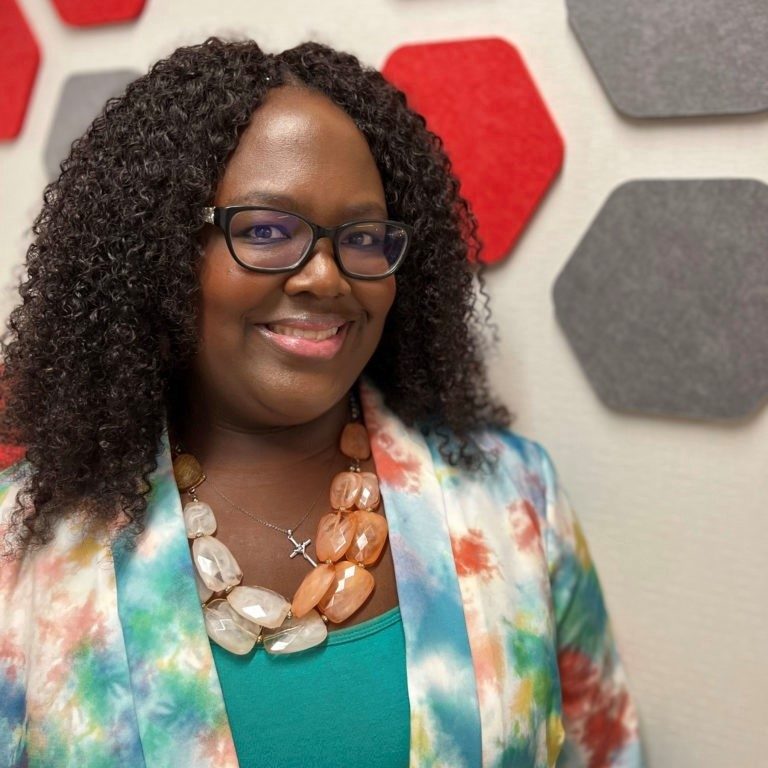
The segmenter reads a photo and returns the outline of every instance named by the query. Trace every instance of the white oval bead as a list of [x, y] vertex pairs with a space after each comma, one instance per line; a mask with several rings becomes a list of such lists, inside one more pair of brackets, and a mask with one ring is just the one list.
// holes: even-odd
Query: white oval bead
[[277, 655], [293, 653], [305, 650], [323, 642], [328, 634], [326, 625], [318, 612], [314, 609], [299, 619], [291, 618], [286, 620], [280, 627], [273, 632], [264, 635], [263, 639], [265, 650], [272, 654]]
[[193, 539], [203, 535], [211, 535], [216, 531], [217, 523], [211, 507], [207, 503], [199, 501], [191, 501], [184, 506], [183, 512], [184, 520], [188, 538]]
[[215, 592], [219, 592], [238, 584], [242, 578], [242, 572], [233, 555], [225, 545], [213, 537], [207, 535], [194, 539], [192, 546], [193, 560], [200, 576], [207, 587]]
[[218, 599], [205, 606], [203, 610], [206, 629], [209, 637], [220, 646], [235, 654], [242, 655], [249, 653], [255, 645], [259, 632], [259, 627], [248, 622], [236, 613], [232, 607], [226, 600]]
[[290, 603], [281, 595], [269, 589], [260, 587], [240, 586], [232, 590], [228, 596], [228, 600], [237, 612], [246, 619], [267, 628], [277, 628], [283, 623], [290, 609]]

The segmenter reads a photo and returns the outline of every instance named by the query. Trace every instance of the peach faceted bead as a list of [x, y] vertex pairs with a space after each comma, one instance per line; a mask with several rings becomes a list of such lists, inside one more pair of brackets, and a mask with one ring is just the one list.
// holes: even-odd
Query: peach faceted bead
[[296, 618], [301, 618], [314, 608], [335, 581], [335, 568], [333, 564], [323, 563], [314, 568], [306, 575], [294, 596], [292, 603], [292, 615]]
[[356, 511], [352, 516], [356, 522], [356, 526], [352, 544], [346, 553], [347, 559], [367, 566], [375, 563], [381, 554], [386, 542], [388, 534], [388, 525], [385, 517], [378, 513], [365, 511]]
[[369, 438], [367, 430], [364, 425], [356, 422], [350, 422], [344, 428], [341, 437], [341, 452], [348, 457], [359, 460], [366, 460], [370, 455], [371, 451]]
[[361, 472], [359, 474], [361, 479], [362, 485], [356, 504], [359, 509], [366, 510], [375, 509], [379, 502], [380, 498], [379, 484], [377, 476], [371, 472]]
[[353, 508], [358, 499], [363, 483], [359, 473], [347, 471], [339, 473], [333, 478], [330, 491], [330, 500], [331, 506], [335, 509], [348, 509]]
[[334, 562], [338, 560], [344, 555], [351, 545], [355, 531], [355, 522], [352, 516], [337, 512], [324, 515], [319, 521], [315, 543], [318, 560], [325, 562], [329, 561]]
[[328, 591], [319, 602], [318, 607], [323, 614], [333, 623], [341, 623], [356, 611], [365, 601], [371, 593], [374, 587], [374, 577], [362, 567], [346, 560], [335, 564], [335, 580]]

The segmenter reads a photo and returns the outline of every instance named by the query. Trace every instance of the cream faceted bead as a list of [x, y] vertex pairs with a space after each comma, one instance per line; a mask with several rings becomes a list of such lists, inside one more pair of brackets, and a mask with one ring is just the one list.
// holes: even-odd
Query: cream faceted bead
[[213, 594], [213, 590], [208, 588], [201, 578], [196, 568], [194, 568], [194, 576], [198, 595], [201, 603], [205, 603]]
[[326, 639], [328, 633], [325, 623], [317, 611], [313, 609], [301, 618], [288, 618], [278, 629], [263, 636], [264, 649], [271, 654], [278, 655], [293, 653], [305, 650], [320, 644]]
[[267, 628], [278, 628], [286, 618], [290, 610], [291, 605], [282, 595], [269, 589], [261, 587], [239, 586], [230, 592], [227, 599], [237, 612], [246, 619]]
[[215, 592], [223, 591], [240, 583], [242, 576], [242, 572], [233, 555], [225, 545], [213, 537], [207, 535], [194, 539], [192, 546], [193, 560], [200, 576], [207, 587]]
[[184, 520], [188, 538], [193, 539], [205, 535], [210, 536], [216, 531], [217, 523], [211, 507], [204, 502], [198, 501], [191, 501], [184, 506], [183, 512]]
[[248, 653], [253, 649], [261, 629], [258, 625], [248, 621], [238, 614], [226, 599], [217, 599], [205, 606], [203, 610], [205, 625], [209, 637], [220, 646], [237, 655], [243, 655]]

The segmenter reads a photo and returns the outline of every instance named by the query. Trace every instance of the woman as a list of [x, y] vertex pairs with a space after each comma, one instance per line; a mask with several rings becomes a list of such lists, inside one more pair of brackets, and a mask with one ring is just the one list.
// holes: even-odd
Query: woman
[[352, 759], [367, 766], [464, 766], [641, 765], [637, 722], [584, 540], [544, 449], [506, 430], [509, 414], [488, 394], [469, 248], [477, 255], [475, 224], [439, 143], [397, 90], [351, 56], [311, 42], [271, 57], [250, 42], [211, 41], [177, 51], [107, 104], [46, 191], [5, 353], [9, 413], [28, 458], [3, 474], [1, 515], [7, 550], [0, 583], [0, 752], [2, 765], [327, 766]]

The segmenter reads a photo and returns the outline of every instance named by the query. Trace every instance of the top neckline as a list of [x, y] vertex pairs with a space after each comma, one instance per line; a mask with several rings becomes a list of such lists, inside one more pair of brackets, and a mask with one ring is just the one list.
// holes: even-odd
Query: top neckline
[[326, 641], [326, 645], [332, 645], [345, 643], [355, 641], [376, 633], [392, 625], [401, 620], [399, 604], [377, 616], [347, 628], [343, 628], [329, 632]]

